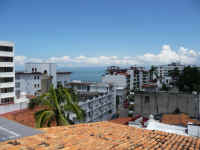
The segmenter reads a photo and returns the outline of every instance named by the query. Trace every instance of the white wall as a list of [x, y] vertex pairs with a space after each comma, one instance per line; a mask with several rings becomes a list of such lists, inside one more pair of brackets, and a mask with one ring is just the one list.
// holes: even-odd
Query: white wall
[[[18, 87], [20, 88], [16, 87], [16, 91], [19, 91], [20, 89], [20, 93], [24, 92], [25, 93], [28, 95], [35, 95], [36, 92], [41, 89], [41, 81], [42, 75], [38, 74], [17, 74], [16, 84], [19, 83], [20, 83], [20, 87]], [[33, 78], [36, 76], [36, 79]], [[36, 87], [35, 89], [35, 85], [36, 83]], [[39, 80], [38, 78], [39, 75]], [[39, 88], [38, 86], [39, 84]]]
[[120, 74], [116, 75], [112, 75], [109, 74], [105, 75], [102, 77], [102, 82], [105, 83], [114, 85], [116, 87], [122, 87], [126, 88], [127, 86], [127, 79], [125, 75], [118, 75]]
[[0, 105], [0, 114], [2, 114], [15, 111], [22, 110], [28, 108], [28, 102], [24, 102], [20, 103], [12, 104], [4, 105]]
[[53, 77], [52, 82], [55, 88], [56, 86], [57, 88], [57, 83], [56, 79], [57, 81], [56, 74], [57, 76], [56, 71], [56, 64], [52, 63], [26, 63], [25, 66], [25, 72], [31, 73], [32, 72], [32, 68], [37, 68], [37, 72], [44, 73], [45, 69], [47, 71], [47, 75], [51, 76]]

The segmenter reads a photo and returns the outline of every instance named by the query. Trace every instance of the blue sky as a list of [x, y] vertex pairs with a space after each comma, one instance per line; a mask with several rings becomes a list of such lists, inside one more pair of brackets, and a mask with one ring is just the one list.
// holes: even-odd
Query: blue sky
[[[175, 57], [174, 61], [186, 59], [185, 57], [191, 57], [183, 62], [188, 64], [191, 58], [193, 63], [197, 63], [199, 57], [200, 29], [200, 0], [128, 0], [124, 1], [120, 0], [32, 0], [0, 0], [0, 40], [5, 40], [12, 41], [16, 44], [15, 53], [17, 61], [19, 65], [29, 60], [36, 61], [45, 61], [50, 60], [62, 64], [69, 65], [100, 65], [121, 64], [125, 63], [129, 64], [162, 63], [166, 63], [173, 61], [173, 57]], [[163, 61], [161, 56], [167, 45], [169, 55], [173, 56]], [[146, 59], [145, 54], [150, 54], [149, 62], [139, 60]], [[135, 61], [124, 61], [127, 57], [131, 57]], [[154, 61], [155, 58], [160, 58], [159, 62]], [[184, 48], [185, 55], [180, 54]], [[105, 56], [106, 58], [100, 59], [99, 56]], [[86, 61], [77, 61], [81, 59]], [[112, 60], [108, 62], [107, 59]], [[176, 55], [170, 53], [176, 53]]]

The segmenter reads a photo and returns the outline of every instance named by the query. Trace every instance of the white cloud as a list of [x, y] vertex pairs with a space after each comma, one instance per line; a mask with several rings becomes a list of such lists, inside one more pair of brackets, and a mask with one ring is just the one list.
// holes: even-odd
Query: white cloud
[[68, 56], [54, 57], [48, 58], [47, 60], [36, 58], [28, 58], [25, 56], [17, 56], [15, 57], [15, 61], [16, 65], [22, 65], [27, 62], [51, 62], [56, 63], [61, 66], [95, 66], [116, 65], [150, 65], [167, 64], [169, 63], [178, 61], [185, 64], [200, 64], [200, 52], [192, 49], [188, 49], [183, 47], [181, 47], [177, 50], [173, 50], [170, 45], [163, 45], [159, 53], [158, 54], [150, 53], [145, 53], [144, 55], [136, 56], [123, 56], [125, 57], [109, 56], [89, 57], [81, 55], [82, 56], [72, 57]]

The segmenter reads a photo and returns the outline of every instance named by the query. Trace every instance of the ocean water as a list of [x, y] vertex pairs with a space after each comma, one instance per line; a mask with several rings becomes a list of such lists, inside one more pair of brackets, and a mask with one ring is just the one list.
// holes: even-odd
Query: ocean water
[[106, 67], [84, 67], [78, 68], [74, 67], [76, 68], [62, 68], [57, 70], [60, 71], [67, 71], [72, 72], [71, 76], [70, 77], [71, 80], [79, 80], [84, 81], [97, 82], [101, 82], [102, 76], [105, 72]]

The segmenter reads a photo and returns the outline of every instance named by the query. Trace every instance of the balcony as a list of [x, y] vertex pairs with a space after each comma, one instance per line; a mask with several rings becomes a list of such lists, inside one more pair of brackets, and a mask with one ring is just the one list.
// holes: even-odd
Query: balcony
[[[15, 87], [15, 86], [14, 82], [9, 82], [7, 83], [0, 83], [0, 88], [4, 88]], [[1, 92], [1, 94], [2, 94], [2, 93]]]
[[9, 92], [11, 93], [0, 93], [0, 98], [6, 98], [11, 97], [15, 97], [15, 93], [13, 92]]
[[3, 77], [14, 77], [15, 76], [14, 72], [0, 72], [0, 78]]
[[14, 63], [12, 62], [0, 62], [0, 67], [14, 67]]

